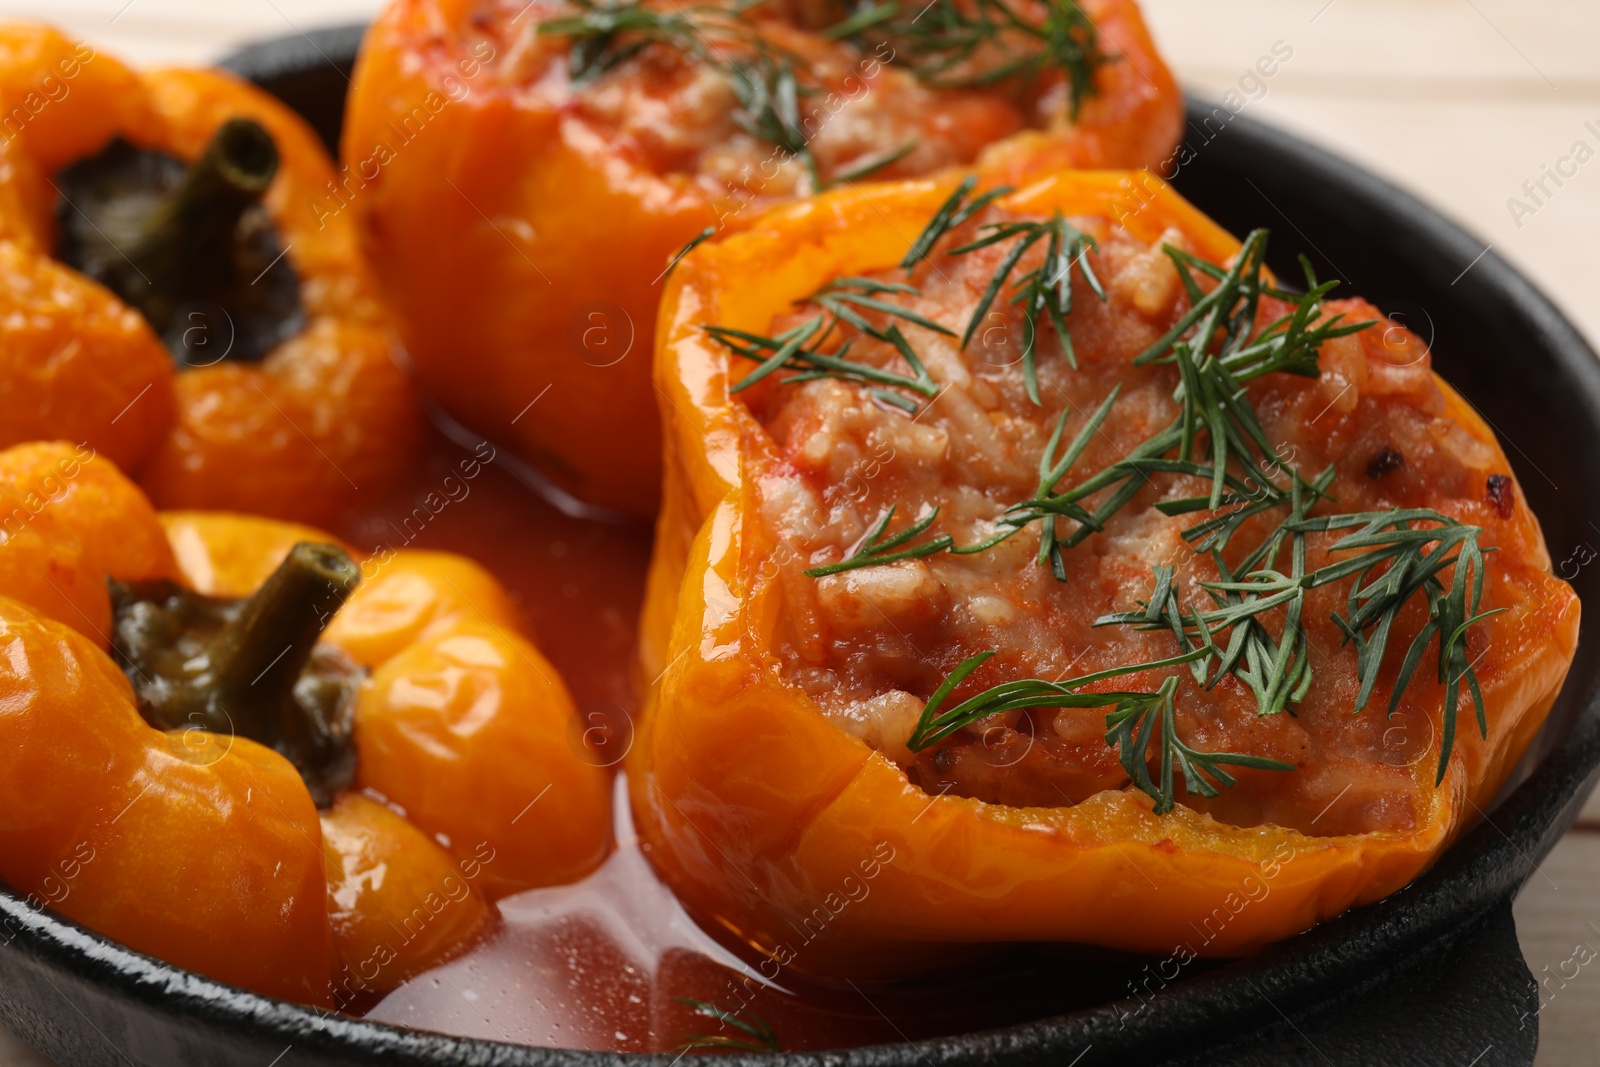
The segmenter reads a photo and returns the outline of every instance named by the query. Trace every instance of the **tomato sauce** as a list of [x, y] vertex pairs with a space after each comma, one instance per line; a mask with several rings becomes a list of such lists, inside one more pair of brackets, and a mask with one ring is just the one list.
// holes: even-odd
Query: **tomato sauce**
[[[632, 829], [624, 778], [616, 779], [616, 848], [601, 868], [580, 883], [526, 892], [499, 901], [501, 920], [484, 940], [451, 961], [401, 985], [367, 1010], [368, 1019], [439, 1032], [539, 1046], [634, 1052], [668, 1051], [705, 1034], [748, 1041], [749, 1036], [698, 1013], [689, 1000], [716, 1005], [770, 1025], [781, 1049], [796, 1050], [897, 1042], [1019, 1022], [1138, 993], [1162, 981], [1149, 960], [1094, 950], [1042, 946], [994, 950], [952, 949], [952, 974], [903, 985], [819, 985], [780, 972], [775, 982], [699, 925], [655, 875]], [[635, 631], [652, 539], [648, 524], [566, 513], [528, 485], [509, 454], [486, 443], [463, 448], [437, 432], [405, 486], [380, 499], [369, 495], [337, 532], [362, 550], [417, 548], [463, 553], [488, 567], [511, 590], [541, 648], [561, 671], [581, 712], [572, 740], [600, 764], [619, 765], [629, 745], [638, 708], [633, 681]]]

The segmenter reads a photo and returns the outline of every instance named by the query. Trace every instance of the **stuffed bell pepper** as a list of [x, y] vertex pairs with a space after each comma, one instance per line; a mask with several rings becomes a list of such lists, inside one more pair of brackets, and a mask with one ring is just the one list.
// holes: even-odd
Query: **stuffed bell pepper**
[[359, 250], [352, 218], [319, 219], [304, 207], [324, 194], [335, 173], [311, 129], [278, 101], [220, 72], [171, 70], [140, 74], [46, 27], [12, 24], [0, 27], [0, 418], [0, 445], [59, 438], [86, 442], [136, 477], [159, 506], [225, 508], [305, 521], [331, 521], [359, 489], [380, 490], [406, 468], [420, 439], [421, 415], [405, 374], [395, 361], [393, 331]]
[[355, 1007], [472, 944], [493, 922], [495, 899], [524, 889], [575, 880], [599, 865], [610, 844], [610, 779], [567, 744], [572, 701], [556, 671], [518, 630], [517, 612], [499, 583], [464, 557], [421, 551], [390, 551], [360, 561], [316, 529], [206, 511], [157, 514], [142, 493], [107, 461], [81, 446], [29, 443], [0, 454], [0, 878], [36, 903], [170, 963], [268, 995], [331, 1008]]
[[701, 246], [681, 262], [667, 288], [656, 374], [667, 428], [666, 499], [645, 615], [644, 677], [658, 678], [629, 768], [635, 817], [655, 865], [691, 906], [777, 965], [846, 976], [905, 969], [957, 942], [1061, 941], [1165, 955], [1238, 956], [1404, 887], [1486, 808], [1546, 716], [1574, 655], [1580, 605], [1552, 570], [1539, 527], [1491, 430], [1433, 370], [1429, 348], [1362, 299], [1337, 299], [1332, 280], [1276, 278], [1264, 265], [1270, 234], [1232, 238], [1148, 174], [1062, 172], [1015, 191], [988, 174], [836, 192], [771, 212], [748, 230]]
[[451, 413], [491, 439], [510, 441], [561, 488], [594, 504], [653, 517], [659, 492], [659, 431], [649, 367], [662, 281], [673, 253], [700, 234], [742, 225], [761, 208], [830, 187], [935, 172], [979, 158], [1019, 174], [1044, 166], [1153, 166], [1169, 154], [1182, 129], [1182, 100], [1131, 0], [969, 0], [684, 5], [641, 0], [394, 0], [379, 17], [364, 44], [343, 138], [344, 171], [315, 209], [328, 220], [360, 215], [365, 245], [400, 319], [403, 337], [423, 383]]

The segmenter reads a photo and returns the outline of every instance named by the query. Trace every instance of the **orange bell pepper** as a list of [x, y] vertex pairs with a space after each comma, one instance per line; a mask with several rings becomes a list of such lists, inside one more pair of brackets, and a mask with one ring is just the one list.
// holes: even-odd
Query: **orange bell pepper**
[[[679, 265], [664, 294], [656, 379], [667, 429], [665, 498], [645, 610], [641, 674], [656, 679], [628, 766], [635, 820], [655, 866], [689, 905], [763, 956], [761, 966], [860, 976], [907, 969], [960, 943], [1052, 939], [1147, 953], [1241, 955], [1401, 888], [1420, 873], [1494, 796], [1554, 701], [1575, 648], [1579, 611], [1570, 589], [1552, 575], [1537, 523], [1519, 497], [1497, 532], [1484, 608], [1516, 608], [1479, 623], [1488, 633], [1480, 663], [1488, 736], [1463, 723], [1443, 783], [1433, 784], [1441, 739], [1412, 763], [1407, 795], [1409, 829], [1316, 834], [1274, 825], [1232, 825], [1183, 802], [1157, 816], [1147, 794], [1126, 784], [1054, 807], [1010, 807], [952, 794], [926, 795], [890, 758], [835, 725], [781, 668], [776, 636], [791, 613], [771, 563], [778, 546], [760, 508], [758, 484], [787, 470], [768, 431], [730, 387], [752, 369], [702, 331], [705, 323], [768, 334], [796, 300], [834, 278], [891, 269], [956, 185], [947, 179], [835, 192], [766, 214], [746, 231], [700, 246]], [[998, 201], [1000, 208], [1029, 217], [1101, 218], [1148, 244], [1175, 230], [1200, 259], [1226, 264], [1241, 245], [1166, 187], [1145, 174], [1079, 172], [1053, 175]], [[1491, 469], [1511, 469], [1488, 427], [1442, 382], [1444, 414], [1492, 456]], [[1360, 343], [1381, 345], [1382, 330], [1366, 330]]]
[[[359, 215], [367, 251], [391, 299], [420, 379], [452, 414], [491, 439], [505, 441], [568, 492], [605, 507], [653, 517], [659, 492], [659, 430], [649, 368], [661, 282], [670, 256], [707, 227], [741, 226], [744, 215], [807, 190], [803, 151], [811, 151], [821, 180], [851, 184], [864, 166], [877, 178], [929, 173], [988, 153], [1018, 177], [1044, 164], [1092, 167], [1155, 165], [1169, 153], [1182, 128], [1182, 99], [1132, 0], [1083, 0], [1106, 61], [1090, 66], [1077, 110], [1068, 107], [1060, 69], [985, 85], [968, 67], [933, 74], [884, 23], [839, 42], [822, 32], [857, 11], [847, 2], [806, 9], [816, 26], [776, 5], [758, 6], [746, 16], [712, 19], [713, 59], [758, 37], [799, 72], [799, 104], [781, 147], [764, 140], [758, 120], [735, 99], [752, 82], [706, 58], [683, 59], [702, 40], [673, 4], [623, 2], [655, 22], [654, 45], [629, 60], [639, 35], [571, 41], [574, 20], [610, 18], [610, 4], [479, 3], [475, 0], [393, 0], [375, 22], [362, 48], [345, 125], [341, 182], [315, 209], [330, 221]], [[1021, 0], [1015, 7], [1024, 19], [1066, 18], [1073, 5]], [[1041, 54], [1039, 41], [1006, 41], [1003, 60]], [[580, 49], [603, 54], [583, 73]], [[779, 76], [783, 62], [751, 77]]]
[[[227, 508], [307, 521], [333, 520], [360, 486], [380, 491], [406, 468], [421, 436], [421, 411], [394, 354], [390, 316], [380, 303], [349, 218], [323, 221], [303, 210], [335, 177], [315, 134], [281, 102], [220, 72], [171, 70], [139, 74], [47, 27], [9, 23], [0, 30], [0, 301], [0, 445], [60, 437], [85, 442], [137, 477], [159, 506]], [[204, 158], [211, 142], [257, 169], [223, 187], [183, 173], [186, 163]]]
[[480, 567], [458, 556], [420, 551], [388, 552], [357, 564], [326, 536], [306, 527], [227, 514], [181, 511], [158, 517], [142, 494], [108, 463], [59, 444], [31, 444], [0, 453], [0, 738], [0, 878], [38, 902], [145, 953], [266, 994], [328, 1007], [348, 1008], [461, 951], [492, 922], [494, 899], [527, 888], [575, 880], [596, 867], [610, 847], [609, 778], [571, 747], [572, 700], [552, 667], [524, 636], [506, 591]]

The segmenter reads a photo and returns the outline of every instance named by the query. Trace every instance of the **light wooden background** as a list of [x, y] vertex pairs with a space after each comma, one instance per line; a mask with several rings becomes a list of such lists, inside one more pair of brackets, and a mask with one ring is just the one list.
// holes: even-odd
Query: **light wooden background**
[[[1263, 87], [1244, 82], [1248, 113], [1328, 145], [1419, 193], [1457, 218], [1546, 288], [1596, 343], [1600, 343], [1600, 158], [1588, 163], [1538, 204], [1521, 190], [1582, 141], [1600, 152], [1600, 4], [1587, 0], [1143, 0], [1161, 46], [1187, 86], [1220, 97], [1281, 40], [1294, 54]], [[1527, 961], [1536, 978], [1547, 978], [1539, 1067], [1575, 1067], [1600, 1062], [1600, 965], [1589, 965], [1564, 983], [1559, 975], [1580, 944], [1600, 953], [1600, 803], [1591, 803], [1580, 823], [1535, 874], [1516, 905], [1516, 918]], [[0, 16], [44, 18], [140, 64], [205, 62], [244, 42], [369, 17], [379, 0], [0, 0]], [[0, 1067], [39, 1067], [44, 1063], [0, 1029]], [[1520, 196], [1534, 211], [1515, 218], [1507, 200]]]

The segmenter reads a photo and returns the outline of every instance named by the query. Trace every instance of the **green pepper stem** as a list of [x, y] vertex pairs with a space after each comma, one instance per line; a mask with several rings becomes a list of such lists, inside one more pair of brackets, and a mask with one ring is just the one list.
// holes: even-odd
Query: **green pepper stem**
[[232, 730], [274, 747], [298, 730], [296, 724], [285, 721], [295, 686], [307, 666], [322, 631], [360, 581], [359, 568], [343, 550], [334, 545], [303, 542], [296, 545], [234, 620], [225, 625], [207, 645], [204, 680], [196, 679], [198, 689], [206, 695], [207, 715], [224, 721], [207, 724], [212, 730]]
[[279, 156], [271, 135], [253, 119], [233, 118], [222, 124], [199, 158], [190, 167], [182, 185], [149, 213], [129, 257], [148, 284], [131, 283], [125, 296], [153, 323], [166, 325], [176, 313], [183, 294], [198, 291], [233, 263], [235, 235], [244, 213], [259, 202], [278, 171]]

